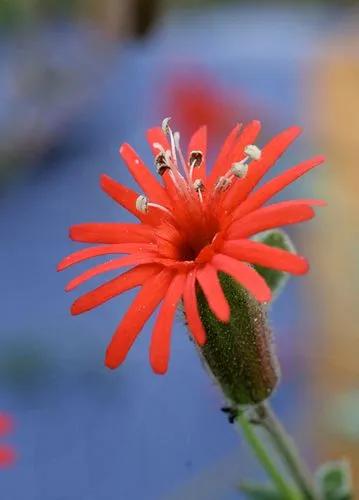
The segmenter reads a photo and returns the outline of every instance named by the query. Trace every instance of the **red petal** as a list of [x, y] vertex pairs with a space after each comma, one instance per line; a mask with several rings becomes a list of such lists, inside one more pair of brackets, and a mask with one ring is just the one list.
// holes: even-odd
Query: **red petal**
[[252, 144], [256, 141], [257, 137], [260, 132], [261, 128], [261, 124], [258, 120], [254, 120], [246, 125], [243, 129], [238, 139], [235, 143], [233, 150], [230, 155], [230, 159], [228, 167], [226, 170], [222, 170], [224, 175], [233, 162], [237, 162], [242, 160], [245, 156], [244, 149], [247, 145]]
[[157, 147], [153, 146], [156, 144], [160, 144], [162, 148], [166, 151], [167, 150], [171, 150], [171, 148], [170, 144], [166, 135], [163, 131], [161, 127], [153, 127], [155, 128], [148, 129], [147, 132], [147, 139], [150, 147], [154, 156], [156, 157], [160, 151]]
[[176, 311], [177, 305], [182, 295], [186, 279], [186, 274], [177, 274], [173, 279], [164, 298], [154, 326], [150, 347], [150, 362], [154, 372], [160, 374], [167, 373], [170, 351], [170, 346], [172, 327]]
[[221, 163], [217, 166], [215, 165], [216, 169], [214, 169], [211, 175], [211, 179], [212, 183], [216, 182], [219, 176], [224, 175], [229, 169], [233, 163], [241, 160], [245, 157], [244, 148], [248, 145], [254, 143], [260, 131], [261, 127], [261, 123], [255, 120], [247, 124], [243, 129], [238, 138], [235, 138], [232, 144], [228, 149], [226, 156], [221, 159]]
[[246, 200], [242, 203], [239, 206], [234, 212], [233, 217], [235, 219], [248, 213], [260, 207], [268, 200], [287, 186], [313, 168], [321, 164], [324, 160], [324, 156], [318, 156], [297, 165], [291, 168], [269, 181], [255, 192], [250, 194]]
[[198, 167], [194, 168], [192, 180], [200, 179], [205, 182], [206, 172], [206, 163], [207, 141], [207, 126], [202, 126], [194, 133], [190, 140], [188, 148], [188, 160], [192, 151], [201, 151], [203, 155], [203, 159], [201, 165]]
[[120, 149], [120, 153], [128, 168], [134, 178], [139, 185], [152, 202], [156, 202], [168, 207], [170, 205], [170, 201], [164, 189], [158, 181], [152, 174], [137, 154], [129, 144], [123, 144]]
[[124, 267], [131, 265], [135, 265], [153, 263], [155, 258], [153, 254], [137, 254], [111, 260], [94, 267], [86, 271], [69, 282], [65, 289], [67, 292], [77, 287], [83, 283], [96, 276], [102, 273], [119, 269], [119, 268]]
[[75, 300], [71, 308], [71, 312], [74, 316], [90, 310], [102, 304], [116, 296], [124, 292], [142, 284], [144, 281], [155, 273], [159, 271], [159, 267], [155, 265], [150, 264], [148, 265], [140, 265], [130, 270], [106, 283], [87, 293]]
[[207, 181], [208, 186], [212, 186], [217, 180], [224, 168], [223, 165], [227, 165], [228, 161], [229, 155], [233, 147], [238, 136], [240, 130], [243, 124], [236, 124], [236, 126], [232, 129], [230, 133], [227, 137], [221, 149], [210, 174]]
[[244, 238], [265, 230], [291, 224], [302, 222], [313, 218], [315, 214], [312, 208], [305, 203], [293, 200], [288, 202], [282, 202], [261, 208], [232, 223], [228, 230], [227, 239], [235, 239]]
[[73, 265], [81, 262], [87, 259], [103, 255], [120, 254], [125, 253], [146, 252], [151, 251], [157, 249], [154, 245], [150, 243], [125, 243], [121, 244], [116, 244], [84, 248], [67, 256], [58, 264], [57, 269], [59, 272]]
[[242, 240], [226, 241], [221, 249], [221, 252], [231, 257], [253, 264], [257, 264], [266, 267], [300, 275], [306, 273], [308, 270], [308, 262], [302, 257], [284, 250], [277, 248], [271, 247], [262, 243], [244, 239]]
[[157, 275], [150, 278], [146, 281], [122, 319], [107, 349], [106, 356], [106, 366], [113, 369], [119, 366], [125, 359], [129, 350], [137, 337], [140, 331], [155, 309], [164, 297], [173, 275], [167, 270], [164, 270]]
[[85, 223], [81, 224], [75, 225], [70, 228], [69, 235], [72, 240], [89, 243], [127, 243], [144, 242], [149, 243], [153, 238], [153, 229], [149, 226], [143, 224], [109, 223]]
[[197, 271], [196, 276], [211, 309], [220, 321], [224, 322], [228, 322], [230, 317], [230, 309], [228, 303], [224, 294], [218, 278], [216, 269], [212, 265], [208, 264], [201, 268]]
[[198, 311], [198, 307], [196, 294], [195, 285], [196, 278], [195, 271], [192, 271], [188, 274], [185, 286], [183, 298], [184, 304], [185, 313], [188, 324], [189, 329], [193, 337], [199, 345], [203, 345], [206, 341], [206, 334]]
[[249, 170], [247, 176], [239, 182], [233, 184], [231, 189], [227, 191], [223, 204], [225, 209], [229, 209], [244, 200], [265, 174], [275, 163], [281, 156], [289, 146], [298, 136], [301, 132], [300, 127], [294, 126], [283, 131], [273, 138], [262, 150], [261, 159], [250, 162]]
[[254, 296], [258, 301], [263, 302], [269, 301], [271, 297], [271, 293], [270, 289], [263, 278], [249, 265], [232, 258], [226, 255], [218, 254], [212, 259], [212, 264], [219, 270], [231, 276], [236, 280]]
[[153, 217], [150, 213], [148, 214], [144, 214], [140, 212], [136, 209], [136, 201], [139, 195], [139, 194], [127, 187], [121, 184], [105, 174], [100, 175], [100, 185], [103, 191], [110, 197], [135, 216], [140, 220], [145, 223], [153, 223]]

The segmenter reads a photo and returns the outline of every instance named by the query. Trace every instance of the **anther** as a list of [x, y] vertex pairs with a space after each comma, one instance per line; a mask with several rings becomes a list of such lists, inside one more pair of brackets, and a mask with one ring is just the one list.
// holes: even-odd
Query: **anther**
[[223, 176], [221, 176], [217, 181], [215, 188], [216, 190], [221, 191], [225, 191], [230, 186], [231, 182], [227, 177]]
[[255, 145], [247, 145], [244, 149], [245, 154], [252, 160], [259, 160], [261, 157], [261, 150]]
[[197, 168], [202, 164], [203, 158], [203, 154], [202, 152], [198, 150], [199, 151], [193, 151], [190, 153], [189, 162], [190, 166], [196, 168]]
[[139, 195], [136, 200], [136, 208], [139, 212], [143, 213], [147, 213], [148, 211], [148, 201], [147, 197], [143, 195]]
[[171, 119], [171, 117], [166, 117], [162, 122], [161, 128], [165, 134], [169, 134], [170, 130], [169, 123]]
[[237, 162], [237, 163], [232, 164], [231, 171], [232, 174], [238, 178], [240, 179], [245, 178], [248, 172], [248, 165], [245, 163], [241, 162]]
[[170, 167], [168, 163], [168, 159], [167, 159], [165, 154], [161, 152], [155, 158], [155, 166], [157, 170], [157, 173], [162, 176], [166, 170], [170, 169]]
[[205, 190], [204, 189], [204, 184], [202, 180], [200, 179], [196, 179], [193, 184], [193, 187], [197, 192]]
[[148, 211], [149, 207], [153, 207], [158, 209], [167, 214], [168, 215], [172, 216], [172, 215], [171, 211], [167, 208], [159, 204], [151, 202], [148, 199], [145, 195], [139, 195], [136, 200], [136, 209], [140, 212], [146, 214]]

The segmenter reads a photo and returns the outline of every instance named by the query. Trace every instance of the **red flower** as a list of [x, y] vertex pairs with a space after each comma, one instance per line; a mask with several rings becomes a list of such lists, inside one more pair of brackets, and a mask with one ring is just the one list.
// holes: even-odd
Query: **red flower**
[[[0, 445], [0, 468], [7, 467], [11, 465], [15, 462], [16, 456], [15, 452], [13, 448], [7, 445]], [[13, 430], [13, 421], [12, 417], [4, 413], [0, 413], [0, 437], [6, 436], [8, 434]]]
[[123, 361], [140, 331], [157, 306], [161, 304], [153, 331], [150, 348], [150, 362], [155, 373], [165, 373], [168, 366], [172, 325], [178, 303], [182, 300], [189, 328], [196, 342], [203, 346], [206, 338], [197, 307], [196, 282], [201, 287], [214, 314], [223, 322], [229, 321], [230, 310], [218, 280], [218, 271], [223, 271], [243, 285], [258, 301], [267, 302], [271, 297], [271, 292], [265, 281], [250, 264], [255, 264], [299, 275], [308, 271], [308, 264], [303, 257], [249, 239], [261, 231], [311, 219], [314, 215], [313, 206], [324, 204], [319, 200], [305, 199], [286, 201], [263, 206], [269, 199], [306, 172], [323, 162], [323, 157], [319, 156], [299, 164], [274, 178], [253, 192], [259, 181], [300, 133], [300, 128], [295, 126], [285, 130], [273, 138], [261, 151], [254, 144], [261, 127], [259, 121], [253, 121], [243, 128], [237, 124], [227, 138], [210, 173], [206, 173], [206, 153], [207, 145], [206, 128], [202, 127], [191, 137], [186, 158], [181, 152], [178, 133], [174, 135], [166, 122], [161, 127], [149, 129], [147, 136], [154, 155], [157, 172], [163, 179], [163, 186], [128, 144], [121, 145], [120, 153], [132, 175], [146, 195], [140, 195], [105, 175], [101, 176], [101, 188], [112, 198], [139, 219], [139, 223], [86, 223], [70, 227], [70, 236], [74, 241], [102, 244], [85, 248], [66, 257], [58, 266], [58, 271], [98, 255], [129, 254], [93, 267], [68, 283], [66, 290], [71, 290], [98, 274], [128, 266], [133, 268], [76, 299], [71, 308], [72, 314], [76, 315], [92, 309], [127, 290], [140, 286], [140, 290], [117, 328], [107, 349], [105, 365], [114, 369]]

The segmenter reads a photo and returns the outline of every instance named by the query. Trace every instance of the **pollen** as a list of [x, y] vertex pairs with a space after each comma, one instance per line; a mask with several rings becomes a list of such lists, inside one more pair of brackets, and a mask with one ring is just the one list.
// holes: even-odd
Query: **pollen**
[[245, 154], [252, 160], [259, 160], [261, 157], [261, 151], [256, 145], [250, 144], [252, 145], [247, 145], [244, 149]]
[[146, 196], [142, 195], [140, 195], [136, 200], [136, 208], [139, 212], [143, 213], [147, 213], [148, 211], [148, 200]]

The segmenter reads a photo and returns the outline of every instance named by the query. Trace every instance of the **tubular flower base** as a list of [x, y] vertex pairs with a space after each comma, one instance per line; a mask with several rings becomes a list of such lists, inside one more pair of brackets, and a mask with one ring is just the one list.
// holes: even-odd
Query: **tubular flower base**
[[122, 363], [145, 323], [160, 304], [159, 312], [154, 327], [149, 353], [151, 366], [156, 373], [166, 373], [169, 361], [172, 325], [178, 303], [182, 301], [189, 329], [196, 343], [201, 346], [206, 343], [206, 334], [199, 315], [196, 287], [200, 287], [212, 312], [219, 321], [225, 323], [230, 320], [230, 309], [219, 280], [219, 273], [225, 273], [245, 288], [250, 295], [262, 304], [271, 300], [271, 291], [262, 276], [254, 270], [255, 265], [299, 275], [307, 273], [308, 265], [304, 257], [251, 239], [259, 232], [308, 220], [314, 216], [313, 207], [323, 205], [321, 200], [301, 199], [263, 205], [276, 194], [305, 173], [323, 162], [323, 157], [319, 156], [296, 165], [255, 190], [258, 183], [300, 133], [300, 128], [295, 126], [282, 131], [260, 150], [254, 145], [261, 128], [259, 121], [252, 121], [244, 127], [236, 124], [222, 147], [211, 171], [207, 173], [206, 155], [207, 143], [206, 127], [201, 127], [191, 138], [186, 156], [181, 152], [178, 132], [172, 133], [168, 120], [164, 120], [162, 127], [148, 129], [147, 138], [155, 159], [154, 174], [147, 168], [131, 146], [123, 143], [119, 153], [144, 194], [139, 194], [105, 175], [101, 176], [101, 187], [109, 196], [140, 220], [136, 223], [86, 223], [70, 227], [70, 238], [79, 242], [98, 244], [80, 250], [63, 259], [57, 267], [61, 270], [92, 257], [125, 254], [91, 268], [70, 282], [65, 290], [75, 288], [98, 274], [130, 266], [130, 269], [75, 300], [70, 311], [76, 315], [92, 309], [136, 286], [140, 290], [115, 331], [106, 353], [106, 366], [116, 368]]

